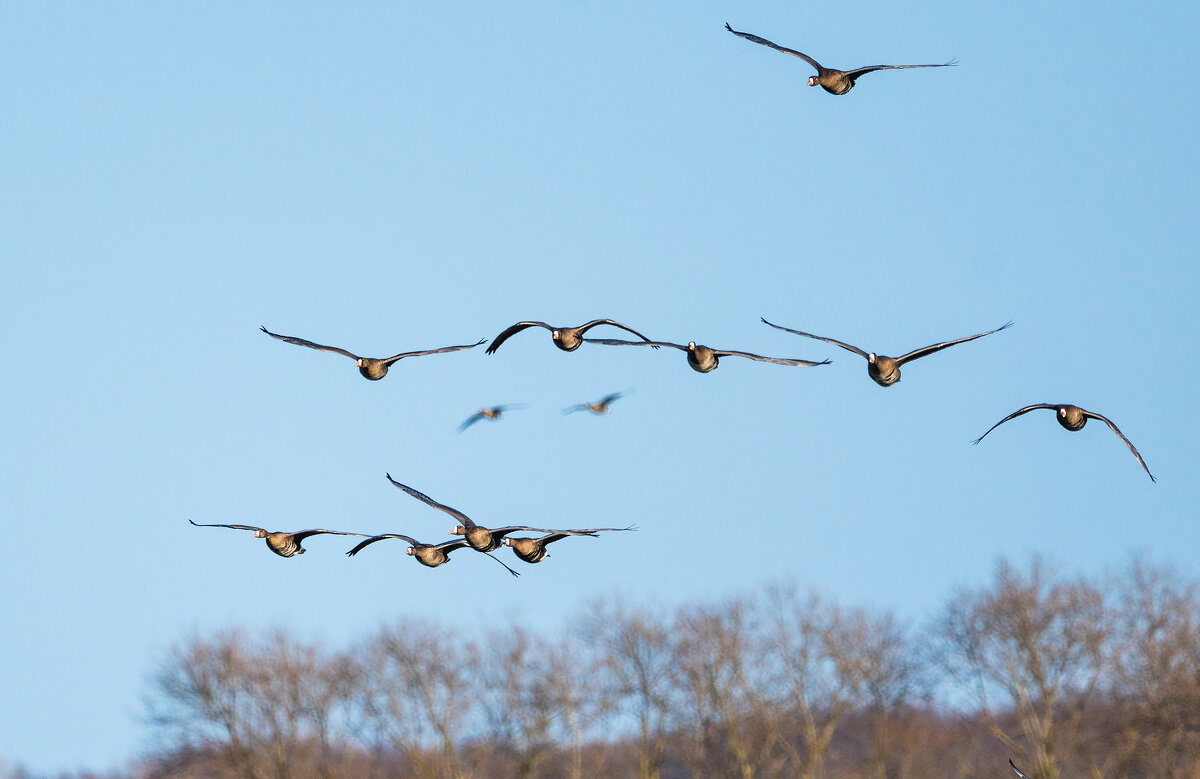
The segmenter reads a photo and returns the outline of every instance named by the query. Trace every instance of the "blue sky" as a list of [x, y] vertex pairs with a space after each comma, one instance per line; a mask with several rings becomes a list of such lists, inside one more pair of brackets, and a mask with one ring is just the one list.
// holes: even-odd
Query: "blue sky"
[[[889, 607], [916, 621], [932, 616], [955, 586], [986, 583], [998, 556], [1047, 555], [1074, 571], [1099, 573], [1139, 551], [1200, 578], [1196, 332], [1197, 81], [1191, 74], [1200, 10], [1195, 4], [931, 4], [863, 3], [847, 5], [641, 3], [265, 5], [9, 4], [0, 10], [0, 307], [4, 385], [0, 590], [0, 761], [44, 772], [121, 765], [146, 746], [139, 696], [168, 645], [213, 628], [281, 626], [343, 646], [384, 621], [409, 616], [495, 628], [516, 617], [554, 632], [595, 598], [613, 593], [671, 605], [743, 591], [789, 576], [850, 604]], [[350, 561], [340, 537], [313, 537], [303, 558], [277, 559], [247, 533], [190, 527], [186, 520], [442, 537], [453, 522], [390, 487], [385, 472], [486, 524], [639, 525], [640, 532], [560, 544], [519, 579], [466, 554], [430, 571], [383, 544]], [[488, 339], [522, 318], [575, 325], [595, 317], [614, 317], [657, 339], [835, 362], [813, 369], [727, 359], [709, 376], [689, 371], [680, 352], [590, 347], [564, 354], [539, 330], [517, 335], [492, 357], [475, 350], [400, 362], [382, 382], [364, 382], [347, 359], [274, 342], [258, 326], [374, 355]], [[891, 355], [1016, 321], [1014, 328], [906, 366], [899, 386], [878, 388], [854, 354], [765, 327], [759, 317]], [[806, 64], [728, 34], [725, 21], [838, 67], [961, 59], [959, 68], [871, 73], [843, 98], [808, 88]], [[1137, 445], [1160, 482], [1153, 485], [1116, 437], [1098, 423], [1069, 435], [1045, 411], [1005, 424], [977, 448], [968, 444], [1009, 411], [1034, 402], [1071, 402], [1110, 416]], [[608, 417], [559, 414], [564, 406], [628, 390]], [[455, 428], [481, 405], [528, 403], [498, 423]]]

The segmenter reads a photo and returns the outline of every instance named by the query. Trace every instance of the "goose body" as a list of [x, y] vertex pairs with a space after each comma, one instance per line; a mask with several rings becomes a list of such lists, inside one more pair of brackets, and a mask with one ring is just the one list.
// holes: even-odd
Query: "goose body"
[[994, 330], [970, 336], [939, 343], [917, 349], [896, 358], [874, 353], [869, 353], [859, 348], [832, 338], [824, 337], [774, 324], [761, 317], [762, 322], [774, 328], [797, 335], [819, 340], [835, 345], [859, 355], [867, 360], [868, 376], [880, 386], [889, 387], [899, 382], [901, 375], [900, 367], [906, 363], [929, 355], [954, 345], [974, 340], [1007, 329], [1013, 325], [1011, 321]]
[[817, 70], [817, 74], [808, 79], [808, 86], [821, 86], [826, 92], [836, 95], [845, 95], [855, 86], [857, 78], [867, 73], [879, 70], [944, 67], [956, 65], [958, 61], [954, 60], [939, 64], [911, 65], [878, 65], [862, 67], [846, 71], [824, 67], [813, 58], [798, 51], [778, 45], [756, 35], [735, 30], [726, 22], [726, 29], [737, 36], [753, 42], [799, 58], [807, 62]]
[[294, 532], [270, 531], [260, 527], [236, 524], [200, 524], [190, 520], [188, 521], [195, 526], [202, 527], [220, 527], [241, 530], [253, 531], [255, 538], [263, 538], [268, 548], [274, 553], [282, 557], [291, 557], [304, 554], [306, 550], [301, 545], [302, 541], [312, 535], [325, 534], [350, 535], [361, 536], [364, 534], [350, 532], [315, 529]]
[[617, 327], [641, 338], [645, 341], [650, 341], [644, 335], [629, 327], [610, 319], [596, 319], [576, 327], [556, 327], [540, 321], [527, 321], [519, 322], [507, 328], [495, 337], [487, 349], [486, 354], [494, 354], [509, 337], [529, 327], [541, 327], [551, 332], [553, 343], [561, 350], [570, 352], [578, 349], [584, 340], [583, 335], [592, 328], [601, 325], [607, 325]]
[[451, 352], [473, 348], [486, 342], [485, 338], [473, 344], [443, 347], [402, 353], [386, 358], [374, 358], [362, 357], [342, 348], [318, 344], [301, 338], [277, 334], [267, 330], [264, 326], [260, 326], [260, 330], [272, 337], [290, 344], [343, 355], [355, 360], [355, 364], [362, 376], [370, 381], [378, 381], [386, 375], [390, 366], [402, 358]]
[[993, 430], [1010, 420], [1034, 410], [1045, 409], [1054, 410], [1057, 422], [1065, 429], [1074, 432], [1082, 430], [1089, 418], [1102, 421], [1122, 440], [1152, 481], [1156, 481], [1138, 450], [1113, 422], [1106, 417], [1097, 413], [1088, 411], [1072, 404], [1052, 404], [1040, 403], [1024, 407], [1003, 418], [971, 443], [978, 444]]

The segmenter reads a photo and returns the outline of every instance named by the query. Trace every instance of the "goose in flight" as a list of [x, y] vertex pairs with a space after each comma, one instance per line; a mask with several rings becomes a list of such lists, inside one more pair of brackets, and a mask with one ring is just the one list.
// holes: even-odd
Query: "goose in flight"
[[1037, 409], [1050, 409], [1056, 411], [1056, 419], [1062, 427], [1072, 432], [1082, 430], [1089, 418], [1103, 421], [1125, 444], [1153, 482], [1157, 482], [1156, 478], [1152, 475], [1141, 455], [1132, 443], [1111, 420], [1099, 414], [1085, 410], [1077, 406], [1068, 404], [1050, 404], [1042, 403], [1024, 407], [1003, 418], [971, 443], [978, 444], [989, 433], [997, 427], [1014, 418]]
[[517, 557], [526, 562], [532, 564], [540, 562], [549, 556], [546, 545], [573, 535], [597, 537], [598, 532], [634, 530], [633, 526], [625, 528], [608, 528], [580, 529], [567, 532], [562, 531], [551, 533], [540, 538], [508, 537], [503, 539], [504, 545], [512, 548]]
[[482, 419], [494, 420], [498, 420], [506, 410], [526, 408], [523, 404], [511, 404], [509, 405], [500, 405], [481, 409], [471, 416], [466, 419], [460, 426], [458, 430], [460, 433], [469, 427]]
[[452, 535], [462, 535], [466, 539], [461, 542], [470, 546], [475, 550], [486, 553], [499, 548], [502, 540], [507, 534], [518, 531], [532, 532], [577, 534], [575, 531], [566, 531], [525, 526], [512, 526], [490, 529], [479, 525], [463, 513], [451, 507], [439, 503], [428, 496], [408, 486], [395, 481], [389, 474], [385, 475], [394, 486], [430, 506], [448, 514], [457, 520], [460, 524], [450, 531]]
[[[420, 564], [433, 568], [449, 563], [449, 554], [456, 549], [468, 546], [468, 541], [461, 539], [456, 539], [436, 544], [422, 544], [409, 536], [401, 534], [388, 533], [367, 538], [345, 554], [352, 557], [369, 545], [385, 539], [395, 538], [407, 541], [410, 545], [406, 551], [407, 555], [414, 556]], [[491, 554], [486, 555], [500, 564], [515, 577], [521, 575]]]
[[974, 340], [1007, 329], [1013, 325], [1011, 321], [994, 330], [962, 338], [935, 344], [914, 350], [897, 358], [893, 358], [874, 353], [868, 353], [851, 345], [837, 340], [808, 333], [774, 324], [762, 318], [762, 322], [774, 328], [787, 332], [819, 340], [842, 347], [867, 359], [869, 377], [882, 387], [888, 387], [900, 381], [901, 372], [900, 367], [906, 363], [934, 353], [954, 345]]
[[773, 48], [781, 52], [803, 59], [817, 70], [817, 75], [809, 77], [808, 86], [820, 86], [826, 91], [835, 95], [843, 95], [850, 91], [855, 85], [857, 78], [867, 73], [879, 70], [942, 67], [958, 65], [956, 59], [940, 64], [912, 65], [881, 65], [867, 66], [845, 71], [824, 67], [814, 59], [798, 51], [780, 46], [759, 36], [735, 30], [726, 22], [726, 29], [738, 36], [755, 43]]
[[272, 532], [260, 527], [237, 524], [199, 524], [189, 519], [190, 524], [200, 527], [220, 527], [233, 529], [254, 531], [254, 538], [264, 538], [267, 546], [272, 552], [282, 557], [291, 557], [305, 553], [305, 549], [301, 546], [301, 542], [310, 536], [321, 534], [329, 534], [363, 536], [365, 534], [321, 529], [312, 529], [295, 532]]
[[660, 347], [669, 347], [686, 352], [688, 364], [697, 372], [710, 373], [718, 367], [720, 357], [735, 356], [776, 364], [794, 366], [813, 366], [829, 364], [831, 361], [827, 359], [819, 362], [797, 359], [768, 357], [740, 351], [718, 350], [690, 341], [686, 346], [668, 342], [636, 342], [611, 339], [590, 339], [586, 342], [610, 345], [626, 345]]
[[616, 392], [608, 395], [595, 402], [589, 403], [588, 402], [577, 404], [563, 410], [562, 414], [567, 414], [579, 411], [589, 411], [594, 414], [599, 415], [607, 413], [611, 410], [611, 404], [622, 397], [624, 393], [620, 392]]
[[260, 326], [261, 331], [272, 337], [291, 344], [343, 355], [354, 360], [362, 376], [369, 380], [375, 381], [383, 378], [392, 364], [403, 358], [450, 352], [473, 348], [486, 342], [485, 338], [473, 344], [453, 346], [401, 353], [387, 358], [372, 358], [362, 357], [340, 348], [318, 344], [301, 338], [277, 334], [269, 331], [264, 326]]
[[535, 326], [550, 330], [554, 344], [560, 349], [569, 352], [578, 349], [584, 340], [582, 336], [593, 327], [601, 325], [610, 325], [627, 331], [648, 342], [648, 338], [635, 330], [629, 327], [610, 319], [596, 319], [576, 327], [556, 327], [540, 321], [527, 321], [519, 322], [509, 327], [496, 336], [486, 350], [486, 354], [493, 355], [509, 337], [527, 328]]

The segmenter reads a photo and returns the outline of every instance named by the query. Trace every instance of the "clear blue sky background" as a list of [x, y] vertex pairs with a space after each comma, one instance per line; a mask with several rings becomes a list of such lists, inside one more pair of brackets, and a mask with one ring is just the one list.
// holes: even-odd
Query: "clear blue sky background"
[[[1197, 39], [1200, 9], [1195, 3], [1021, 3], [611, 3], [257, 4], [8, 3], [0, 11], [0, 357], [3, 361], [0, 600], [0, 760], [47, 772], [121, 765], [145, 747], [139, 696], [167, 646], [199, 631], [282, 626], [340, 647], [393, 618], [434, 618], [456, 626], [524, 621], [554, 632], [595, 597], [617, 592], [671, 606], [793, 577], [849, 604], [887, 607], [917, 621], [932, 615], [955, 586], [987, 582], [997, 557], [1044, 553], [1075, 572], [1099, 573], [1139, 551], [1200, 578], [1197, 388]], [[404, 533], [439, 540], [453, 523], [386, 484], [385, 471], [486, 524], [639, 525], [641, 532], [561, 544], [518, 580], [470, 554], [437, 571], [418, 567], [396, 541], [347, 560], [348, 539], [314, 537], [304, 558], [281, 560], [243, 532], [191, 528], [186, 520]], [[680, 352], [590, 347], [563, 354], [542, 330], [521, 333], [490, 358], [482, 350], [403, 361], [380, 383], [364, 382], [348, 360], [272, 341], [258, 325], [377, 356], [492, 337], [521, 318], [575, 325], [594, 317], [616, 317], [655, 338], [835, 362], [795, 369], [728, 358], [709, 376], [689, 371]], [[759, 316], [890, 354], [1016, 322], [1012, 329], [909, 365], [898, 387], [876, 387], [858, 356], [762, 326]], [[805, 63], [729, 35], [725, 21], [837, 66], [962, 60], [958, 68], [869, 74], [844, 98], [808, 88]], [[1099, 423], [1069, 435], [1044, 411], [1008, 423], [976, 448], [968, 443], [1008, 412], [1033, 402], [1072, 402], [1111, 416], [1138, 446], [1161, 483], [1153, 485], [1119, 441]], [[530, 407], [457, 435], [456, 426], [481, 405], [522, 402]], [[609, 417], [559, 414], [563, 406], [630, 389]]]

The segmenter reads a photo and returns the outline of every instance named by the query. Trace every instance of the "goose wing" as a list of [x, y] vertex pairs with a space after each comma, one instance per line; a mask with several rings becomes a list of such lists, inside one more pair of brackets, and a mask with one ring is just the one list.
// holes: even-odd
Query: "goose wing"
[[623, 345], [650, 346], [655, 348], [662, 347], [669, 347], [685, 351], [687, 351], [687, 347], [683, 345], [668, 342], [654, 341], [629, 341], [614, 339], [604, 339], [584, 338], [583, 340], [589, 343], [593, 343], [618, 346]]
[[484, 413], [478, 412], [469, 417], [459, 426], [458, 431], [460, 433], [483, 418], [484, 418]]
[[768, 357], [751, 353], [737, 351], [712, 349], [713, 354], [718, 357], [733, 356], [737, 356], [759, 361], [783, 365], [798, 366], [813, 366], [830, 364], [832, 360], [812, 361], [800, 359]]
[[352, 536], [367, 537], [367, 534], [344, 531], [337, 531], [325, 529], [310, 529], [306, 530], [300, 531], [291, 534], [295, 541], [299, 542], [311, 536], [321, 534], [351, 535]]
[[585, 403], [581, 403], [564, 409], [562, 411], [563, 414], [567, 414], [572, 413], [578, 411], [583, 411], [589, 409], [589, 404]]
[[830, 338], [824, 337], [774, 324], [760, 317], [762, 322], [772, 327], [786, 332], [819, 340], [835, 345], [859, 355], [865, 359], [868, 359], [868, 353], [852, 345]]
[[393, 480], [390, 474], [386, 474], [387, 478], [393, 485], [402, 490], [411, 496], [425, 503], [450, 515], [456, 519], [465, 527], [469, 528], [475, 526], [475, 522], [461, 512], [451, 507], [439, 503], [428, 496], [412, 488]]
[[237, 524], [204, 524], [196, 523], [189, 519], [188, 521], [195, 526], [202, 527], [219, 527], [242, 530], [258, 531], [261, 530], [268, 533], [264, 528], [253, 526]]
[[726, 29], [732, 33], [738, 36], [755, 43], [773, 48], [779, 51], [802, 59], [807, 62], [820, 72], [825, 70], [817, 61], [807, 55], [795, 50], [780, 46], [770, 41], [753, 34], [737, 31], [732, 28], [727, 22]]
[[408, 357], [420, 356], [451, 352], [473, 348], [486, 342], [487, 339], [481, 339], [474, 344], [450, 346], [432, 349], [401, 353], [385, 359], [382, 362], [389, 366], [399, 360]]
[[878, 65], [861, 67], [853, 70], [845, 71], [845, 75], [853, 80], [864, 74], [878, 70], [895, 69], [925, 68], [955, 66], [958, 64], [957, 57], [945, 63], [935, 64], [901, 65]]
[[599, 325], [610, 325], [624, 330], [637, 336], [647, 343], [651, 340], [639, 332], [625, 325], [610, 319], [596, 319], [582, 325], [576, 329], [581, 336], [586, 332], [592, 328]]
[[414, 547], [420, 545], [414, 538], [401, 534], [382, 534], [368, 538], [357, 545], [346, 553], [349, 556], [353, 556], [366, 547], [381, 540], [396, 538], [404, 540]]
[[507, 339], [513, 335], [529, 327], [536, 326], [540, 327], [553, 331], [555, 328], [547, 323], [538, 321], [523, 321], [512, 325], [503, 331], [494, 338], [485, 353], [489, 355], [494, 354]]
[[624, 392], [616, 392], [603, 397], [597, 404], [606, 406], [623, 397]]
[[1013, 771], [1022, 779], [1029, 779], [1029, 777], [1016, 766], [1010, 758], [1009, 760], [1009, 764]]
[[341, 348], [318, 344], [301, 338], [277, 334], [269, 331], [264, 326], [260, 326], [261, 331], [272, 337], [291, 344], [343, 355], [355, 360], [361, 359], [358, 355]]
[[1114, 423], [1103, 415], [1085, 410], [1084, 413], [1085, 417], [1096, 419], [1104, 422], [1126, 445], [1154, 483], [1158, 480], [1153, 476], [1139, 452], [1129, 439], [1124, 435]]
[[1014, 324], [1010, 321], [1000, 327], [990, 331], [966, 337], [927, 346], [910, 352], [900, 357], [896, 358], [899, 365], [915, 360], [954, 345], [970, 341], [1007, 329]]
[[995, 424], [982, 435], [970, 443], [976, 445], [993, 430], [1008, 421], [1031, 411], [1039, 409], [1046, 409], [1057, 410], [1058, 406], [1054, 404], [1041, 403], [1024, 407], [1010, 414]]

